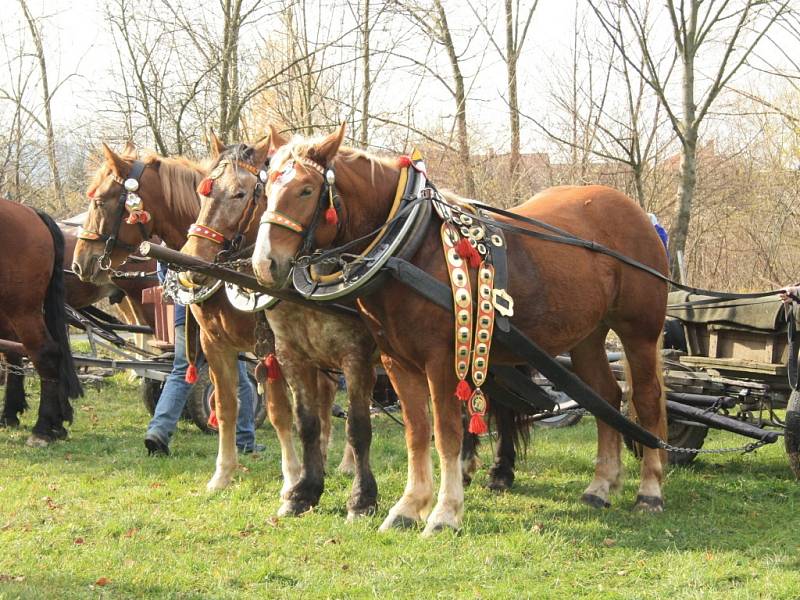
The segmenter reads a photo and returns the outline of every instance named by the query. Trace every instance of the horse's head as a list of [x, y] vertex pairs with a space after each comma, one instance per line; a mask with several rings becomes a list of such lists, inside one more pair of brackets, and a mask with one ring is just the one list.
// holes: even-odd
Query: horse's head
[[253, 256], [253, 268], [258, 281], [266, 287], [279, 288], [287, 285], [294, 258], [302, 254], [308, 254], [312, 249], [328, 247], [337, 236], [339, 218], [337, 208], [334, 204], [334, 178], [333, 163], [343, 139], [346, 127], [344, 123], [337, 131], [327, 137], [311, 140], [296, 138], [279, 148], [271, 160], [268, 181], [266, 185], [267, 207], [261, 220]]
[[[237, 144], [226, 146], [212, 132], [211, 141], [212, 167], [205, 179], [200, 182], [197, 191], [201, 198], [201, 209], [195, 223], [190, 226], [187, 241], [182, 248], [182, 252], [210, 261], [224, 251], [231, 253], [241, 248], [247, 239], [254, 237], [256, 224], [265, 207], [263, 191], [267, 176], [268, 163], [272, 145], [269, 137], [255, 145]], [[182, 281], [202, 285], [209, 278], [201, 274], [188, 272], [181, 275]]]
[[152, 232], [151, 214], [147, 211], [142, 198], [152, 197], [152, 190], [161, 189], [156, 169], [149, 168], [149, 164], [137, 160], [134, 146], [130, 142], [119, 156], [103, 143], [102, 147], [104, 159], [96, 171], [87, 190], [89, 201], [87, 215], [74, 250], [72, 269], [82, 281], [102, 283], [110, 279], [110, 271], [122, 264], [130, 253], [134, 252], [141, 242], [149, 238]]

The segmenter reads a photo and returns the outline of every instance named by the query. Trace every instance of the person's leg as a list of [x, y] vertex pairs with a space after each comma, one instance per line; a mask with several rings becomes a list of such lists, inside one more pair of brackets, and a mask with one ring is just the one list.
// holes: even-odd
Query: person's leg
[[245, 361], [239, 361], [239, 381], [238, 394], [239, 406], [236, 435], [236, 444], [240, 451], [251, 451], [256, 447], [255, 440], [254, 407], [255, 403], [255, 390], [248, 376], [246, 365]]
[[188, 365], [185, 349], [185, 333], [183, 325], [177, 325], [175, 329], [175, 355], [172, 370], [166, 380], [152, 418], [147, 429], [146, 438], [155, 438], [165, 445], [169, 444], [171, 437], [175, 430], [193, 384], [185, 382], [185, 376]]

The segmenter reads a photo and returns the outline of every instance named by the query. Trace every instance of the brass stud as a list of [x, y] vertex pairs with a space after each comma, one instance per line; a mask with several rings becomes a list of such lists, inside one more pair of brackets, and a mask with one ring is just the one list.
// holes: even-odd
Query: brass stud
[[476, 346], [476, 353], [479, 355], [486, 355], [488, 352], [488, 345], [485, 343], [478, 343]]
[[485, 255], [487, 251], [486, 246], [482, 243], [478, 243], [477, 245], [477, 249], [480, 254]]
[[489, 332], [486, 330], [480, 330], [477, 336], [479, 341], [484, 342], [488, 342], [490, 338], [489, 337]]
[[493, 305], [487, 300], [482, 300], [480, 305], [483, 312], [490, 312], [492, 309]]
[[469, 339], [470, 333], [468, 328], [466, 327], [460, 327], [458, 330], [458, 338], [459, 342], [466, 343]]
[[491, 322], [490, 318], [488, 316], [484, 315], [484, 316], [480, 317], [479, 323], [481, 327], [486, 328], [490, 326]]
[[463, 261], [454, 248], [450, 248], [447, 252], [448, 261], [452, 266], [457, 267], [462, 267]]
[[495, 234], [491, 236], [491, 241], [494, 246], [501, 247], [503, 244], [503, 240], [501, 236], [497, 234]]
[[459, 346], [458, 353], [458, 357], [461, 358], [465, 358], [469, 355], [469, 351], [467, 346]]
[[486, 359], [482, 357], [479, 357], [475, 359], [475, 367], [479, 369], [483, 369], [486, 365]]
[[466, 282], [466, 274], [464, 270], [460, 268], [454, 268], [451, 274], [452, 279], [454, 283], [457, 287], [464, 287]]
[[457, 369], [461, 374], [461, 372], [465, 372], [468, 370], [468, 366], [466, 362], [460, 360], [457, 364]]
[[459, 310], [458, 313], [458, 320], [459, 324], [464, 325], [468, 324], [469, 323], [470, 315], [468, 311], [466, 310]]
[[[472, 374], [474, 379], [477, 384], [481, 384], [484, 380], [484, 373], [480, 371], [477, 371]], [[483, 412], [484, 410], [483, 408], [479, 409], [475, 407], [477, 403], [473, 401], [473, 407], [476, 412]], [[485, 406], [485, 404], [478, 404], [478, 406]]]
[[487, 299], [489, 299], [491, 295], [491, 288], [487, 285], [480, 285], [479, 288], [479, 292], [481, 297]]
[[475, 226], [470, 228], [470, 235], [473, 239], [480, 240], [484, 238], [485, 234], [484, 229], [480, 226]]
[[461, 233], [463, 237], [469, 238], [469, 228], [465, 226], [461, 226], [463, 227], [460, 227], [460, 233]]
[[473, 221], [472, 217], [469, 217], [471, 216], [465, 214], [461, 214], [460, 216], [460, 220], [463, 225], [468, 226], [472, 225]]
[[466, 308], [469, 306], [471, 298], [469, 293], [466, 289], [462, 288], [456, 291], [455, 297], [457, 306], [461, 308]]

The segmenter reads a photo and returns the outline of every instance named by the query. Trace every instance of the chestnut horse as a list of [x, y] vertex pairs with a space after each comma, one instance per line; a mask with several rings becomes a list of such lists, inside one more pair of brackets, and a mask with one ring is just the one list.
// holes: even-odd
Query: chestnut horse
[[[80, 239], [75, 248], [72, 270], [84, 281], [101, 283], [109, 281], [109, 269], [101, 267], [101, 259], [106, 252], [107, 243], [101, 237], [112, 235], [119, 222], [118, 242], [109, 251], [109, 268], [117, 268], [127, 257], [129, 252], [148, 236], [159, 236], [170, 248], [179, 249], [187, 242], [187, 230], [200, 213], [200, 202], [195, 189], [208, 171], [205, 165], [182, 158], [168, 158], [152, 155], [143, 158], [145, 167], [140, 177], [137, 193], [150, 218], [142, 228], [121, 219], [117, 201], [123, 189], [121, 181], [128, 177], [136, 159], [130, 147], [120, 156], [104, 145], [103, 150], [105, 161], [97, 170], [88, 190], [90, 201], [84, 228], [88, 233], [85, 237], [99, 236], [97, 240]], [[223, 360], [228, 360], [230, 340], [234, 340], [236, 349], [253, 350], [256, 324], [254, 315], [234, 310], [223, 293], [217, 293], [199, 305], [193, 305], [191, 309], [200, 322], [208, 324], [201, 336], [201, 341], [211, 372], [212, 381], [217, 389], [228, 390], [227, 380], [215, 381], [215, 370], [219, 371], [218, 349], [224, 345]], [[282, 445], [283, 494], [287, 494], [300, 476], [301, 467], [292, 444], [292, 422], [291, 407], [284, 381], [267, 383], [266, 401], [270, 420]], [[232, 457], [228, 448], [235, 430], [236, 415], [231, 421], [229, 409], [225, 414], [218, 413], [220, 432], [220, 450], [215, 473], [207, 487], [211, 491], [225, 488], [230, 484], [237, 465], [237, 454], [234, 443]], [[321, 372], [318, 376], [319, 395], [329, 399], [328, 410], [335, 392], [332, 381]], [[326, 450], [330, 424], [330, 409], [322, 414], [322, 445]], [[223, 402], [236, 406], [235, 390], [231, 400], [227, 395]]]
[[[641, 425], [664, 440], [666, 429], [664, 390], [661, 383], [658, 345], [666, 310], [666, 284], [605, 255], [509, 231], [507, 238], [509, 283], [507, 288], [515, 303], [514, 325], [553, 356], [569, 350], [576, 374], [617, 409], [622, 395], [608, 364], [604, 344], [609, 329], [615, 331], [623, 343], [631, 374], [631, 400]], [[381, 350], [384, 365], [399, 396], [406, 424], [408, 479], [405, 491], [381, 525], [381, 530], [426, 519], [425, 536], [446, 527], [460, 528], [463, 509], [463, 487], [459, 453], [463, 432], [460, 402], [455, 395], [453, 315], [392, 279], [375, 292], [357, 302]], [[345, 126], [326, 138], [313, 139], [295, 138], [276, 153], [269, 168], [281, 176], [267, 185], [268, 208], [292, 226], [275, 226], [275, 218], [261, 224], [253, 257], [253, 269], [265, 287], [286, 284], [306, 231], [315, 231], [312, 249], [340, 245], [377, 231], [387, 220], [404, 163], [341, 147]], [[593, 240], [666, 274], [666, 254], [644, 211], [620, 192], [600, 186], [549, 188], [513, 210], [519, 215], [539, 219], [583, 238]], [[598, 419], [598, 451], [594, 476], [581, 498], [591, 506], [608, 506], [610, 493], [621, 485], [620, 434]], [[641, 465], [641, 479], [635, 506], [645, 510], [662, 511], [662, 455], [646, 447]], [[411, 262], [445, 284], [450, 280], [443, 256], [439, 219], [432, 217], [424, 240]], [[328, 206], [328, 198], [320, 198], [324, 174], [329, 167], [335, 168], [339, 224], [311, 220]], [[441, 482], [437, 501], [434, 507], [427, 396], [432, 399], [435, 440], [441, 464]], [[520, 363], [510, 350], [499, 346], [491, 355], [494, 363]], [[533, 230], [529, 225], [498, 217], [502, 221]]]
[[[64, 239], [57, 225], [49, 216], [18, 203], [0, 199], [0, 239], [4, 244], [4, 250], [0, 255], [0, 338], [21, 342], [41, 378], [41, 398], [37, 421], [27, 442], [30, 446], [44, 446], [57, 439], [63, 439], [68, 435], [63, 422], [72, 422], [73, 412], [69, 400], [83, 394], [75, 369], [70, 349], [64, 301], [64, 274], [62, 268], [64, 252]], [[26, 408], [21, 378], [12, 379], [9, 383], [2, 419], [4, 425], [19, 425], [18, 415]], [[12, 353], [9, 363], [20, 367], [21, 357]]]
[[[375, 381], [376, 344], [357, 316], [329, 314], [295, 303], [282, 301], [264, 313], [275, 336], [275, 347], [281, 370], [293, 392], [296, 424], [303, 447], [302, 473], [289, 473], [285, 484], [292, 484], [284, 493], [279, 515], [299, 514], [318, 504], [324, 485], [324, 448], [320, 439], [320, 415], [330, 414], [334, 390], [321, 389], [319, 378], [323, 369], [342, 369], [346, 380], [349, 405], [347, 416], [347, 438], [353, 453], [355, 475], [347, 504], [349, 520], [375, 511], [377, 501], [377, 486], [369, 465], [369, 451], [371, 439], [370, 404]], [[251, 146], [239, 144], [226, 147], [212, 134], [212, 150], [216, 158], [209, 178], [200, 186], [204, 193], [200, 215], [182, 252], [213, 262], [233, 239], [238, 247], [252, 246], [265, 205], [259, 171], [264, 172], [271, 141], [275, 148], [286, 142], [276, 133], [264, 142]], [[253, 315], [240, 313], [227, 314], [224, 321], [202, 309], [200, 323], [208, 360], [214, 373], [220, 422], [236, 423], [236, 355], [239, 348], [253, 344], [253, 337], [236, 338], [230, 320], [250, 322]], [[235, 449], [232, 437], [220, 428], [220, 452], [222, 464], [235, 464]], [[185, 273], [184, 277], [198, 284], [207, 283], [208, 277], [194, 273]]]

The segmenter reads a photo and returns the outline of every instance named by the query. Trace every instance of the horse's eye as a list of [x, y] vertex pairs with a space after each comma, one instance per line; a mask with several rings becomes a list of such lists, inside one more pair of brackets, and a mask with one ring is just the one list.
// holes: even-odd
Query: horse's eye
[[234, 199], [241, 199], [245, 197], [245, 193], [246, 192], [240, 191], [233, 196]]
[[306, 197], [310, 196], [313, 192], [313, 189], [310, 187], [306, 187], [300, 192], [300, 197]]

